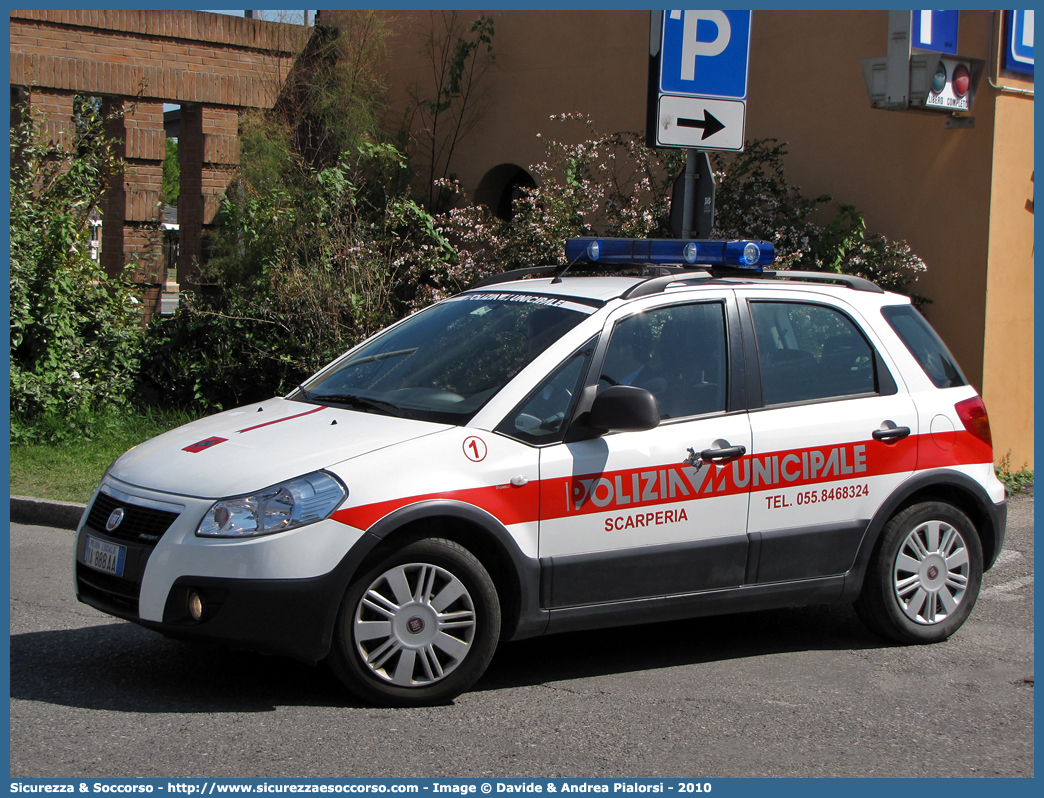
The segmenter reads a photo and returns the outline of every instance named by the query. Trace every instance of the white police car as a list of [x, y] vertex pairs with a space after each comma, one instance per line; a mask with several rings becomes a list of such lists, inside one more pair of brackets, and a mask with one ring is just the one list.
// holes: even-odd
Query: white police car
[[[164, 434], [123, 454], [106, 473], [78, 531], [75, 570], [78, 599], [96, 608], [165, 633], [329, 663], [357, 695], [380, 704], [417, 705], [446, 701], [468, 688], [484, 671], [499, 641], [580, 629], [815, 603], [852, 602], [873, 631], [911, 644], [944, 640], [961, 626], [975, 603], [983, 571], [994, 563], [1004, 542], [1005, 491], [995, 476], [987, 411], [946, 348], [909, 301], [860, 278], [761, 270], [772, 262], [772, 246], [763, 242], [653, 241], [577, 239], [566, 247], [572, 267], [507, 273], [399, 322], [347, 353], [288, 396], [218, 414]], [[590, 264], [645, 264], [645, 276], [574, 276]]]

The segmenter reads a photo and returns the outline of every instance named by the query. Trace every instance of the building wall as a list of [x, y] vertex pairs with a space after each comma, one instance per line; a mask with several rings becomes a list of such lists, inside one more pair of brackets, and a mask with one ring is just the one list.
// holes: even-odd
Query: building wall
[[[835, 201], [854, 204], [864, 216], [868, 229], [896, 240], [906, 240], [929, 267], [915, 289], [933, 301], [924, 312], [954, 352], [970, 380], [981, 389], [989, 222], [993, 115], [988, 110], [992, 100], [980, 90], [972, 110], [976, 118], [974, 129], [946, 129], [946, 115], [938, 112], [888, 111], [869, 108], [860, 59], [887, 53], [888, 12], [789, 12], [757, 11], [753, 20], [747, 138], [771, 136], [788, 142], [787, 174], [809, 197], [829, 193]], [[958, 53], [985, 58], [987, 41], [981, 29], [989, 14], [962, 13]], [[796, 57], [795, 43], [802, 43], [803, 57]]]
[[1025, 132], [1033, 130], [1033, 100], [1024, 96], [1002, 94], [995, 97], [996, 121], [996, 145], [994, 149], [990, 216], [989, 257], [984, 354], [983, 396], [989, 412], [996, 456], [1001, 459], [1010, 449], [1013, 471], [1025, 464], [1033, 465], [1034, 427], [1034, 276], [1033, 263], [1035, 246], [1033, 237], [1034, 161], [1033, 137]]
[[[887, 54], [888, 11], [755, 11], [753, 15], [746, 129], [746, 138], [774, 138], [787, 144], [786, 175], [809, 198], [829, 193], [835, 202], [856, 205], [871, 231], [907, 242], [929, 267], [914, 289], [931, 300], [925, 312], [988, 403], [998, 458], [1011, 448], [1013, 464], [1033, 463], [1032, 388], [1032, 212], [1024, 204], [1032, 195], [1033, 98], [998, 93], [984, 74], [971, 110], [975, 127], [947, 129], [945, 113], [873, 110], [867, 97], [860, 58]], [[550, 122], [551, 114], [586, 113], [600, 132], [644, 130], [647, 86], [649, 19], [648, 11], [461, 11], [469, 22], [485, 12], [494, 18], [496, 63], [487, 108], [452, 167], [471, 198], [488, 172], [506, 163], [529, 167], [545, 158], [541, 135], [574, 142], [585, 135], [581, 124]], [[433, 24], [429, 12], [388, 12], [395, 34], [389, 80], [392, 119], [410, 104], [407, 87], [430, 80], [431, 69], [420, 53], [420, 43]], [[961, 11], [958, 53], [996, 62], [997, 12]], [[1031, 88], [1025, 81], [1001, 78], [1000, 82]]]
[[[494, 166], [511, 163], [527, 169], [545, 158], [544, 135], [560, 140], [582, 141], [586, 136], [582, 123], [551, 121], [550, 116], [572, 113], [588, 115], [599, 132], [644, 129], [648, 25], [648, 12], [532, 11], [474, 11], [456, 12], [468, 26], [482, 14], [493, 16], [495, 65], [488, 75], [488, 95], [481, 101], [482, 115], [461, 150], [467, 154], [454, 158], [453, 169], [471, 199], [484, 176]], [[420, 85], [430, 97], [431, 65], [420, 46], [433, 25], [439, 31], [441, 12], [386, 12], [392, 32], [388, 88], [389, 118], [398, 124], [405, 109], [415, 104], [409, 94], [411, 86]], [[323, 19], [335, 25], [337, 12], [323, 12]]]

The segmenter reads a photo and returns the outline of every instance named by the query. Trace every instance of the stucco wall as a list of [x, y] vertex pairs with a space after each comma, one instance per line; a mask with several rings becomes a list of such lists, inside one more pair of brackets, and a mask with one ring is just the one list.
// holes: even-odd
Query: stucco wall
[[1017, 470], [1025, 463], [1033, 466], [1034, 428], [1033, 384], [1034, 380], [1034, 269], [1033, 209], [1034, 187], [1033, 100], [1024, 96], [1007, 94], [996, 97], [996, 143], [993, 154], [993, 188], [991, 194], [989, 264], [987, 291], [983, 394], [990, 416], [996, 456], [1001, 458], [1010, 450], [1012, 467]]

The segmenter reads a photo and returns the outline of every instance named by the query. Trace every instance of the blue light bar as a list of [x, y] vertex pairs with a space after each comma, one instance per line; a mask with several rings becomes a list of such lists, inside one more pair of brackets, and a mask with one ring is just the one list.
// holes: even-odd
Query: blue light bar
[[581, 262], [611, 265], [677, 265], [695, 267], [730, 267], [760, 271], [765, 266], [771, 265], [774, 259], [774, 245], [765, 241], [743, 240], [725, 241], [715, 240], [593, 238], [569, 239], [566, 244], [566, 258], [570, 263]]

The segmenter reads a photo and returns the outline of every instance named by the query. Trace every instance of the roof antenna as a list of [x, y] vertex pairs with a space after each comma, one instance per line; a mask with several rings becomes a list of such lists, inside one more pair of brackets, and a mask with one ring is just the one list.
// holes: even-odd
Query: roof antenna
[[558, 271], [556, 271], [555, 277], [552, 279], [551, 284], [557, 284], [561, 283], [563, 277], [573, 265], [574, 265], [580, 260], [584, 253], [582, 251], [581, 254], [568, 263]]

